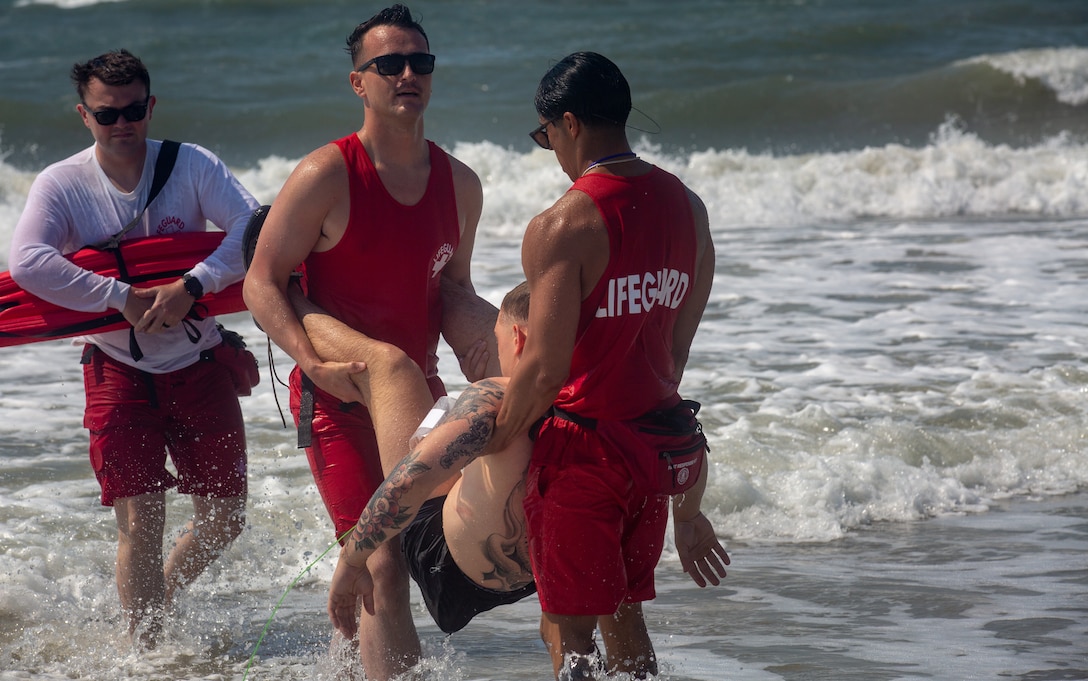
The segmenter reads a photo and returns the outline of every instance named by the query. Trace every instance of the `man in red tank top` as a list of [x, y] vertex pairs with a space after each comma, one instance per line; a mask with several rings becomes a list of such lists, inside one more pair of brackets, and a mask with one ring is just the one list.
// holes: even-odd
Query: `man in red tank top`
[[[624, 672], [640, 679], [658, 670], [640, 604], [654, 597], [653, 572], [663, 546], [670, 494], [653, 483], [658, 451], [646, 456], [648, 437], [638, 424], [662, 414], [694, 426], [687, 433], [698, 448], [706, 445], [692, 411], [676, 394], [690, 346], [711, 290], [715, 259], [706, 210], [700, 199], [673, 176], [639, 159], [630, 149], [624, 129], [631, 105], [629, 86], [615, 64], [597, 53], [574, 53], [555, 65], [542, 79], [535, 98], [540, 125], [531, 135], [543, 148], [553, 149], [562, 168], [575, 183], [569, 192], [528, 224], [521, 253], [532, 300], [529, 337], [498, 415], [491, 447], [499, 450], [539, 421], [527, 482], [526, 511], [532, 564], [543, 611], [541, 629], [557, 678], [592, 679], [600, 662], [593, 639], [595, 627], [601, 630], [609, 673]], [[676, 544], [684, 569], [701, 587], [724, 576], [728, 557], [699, 508], [708, 468], [699, 462], [694, 486], [672, 499]]]
[[[423, 115], [429, 101], [434, 61], [425, 32], [403, 5], [394, 5], [359, 25], [347, 41], [353, 67], [349, 83], [364, 105], [364, 123], [359, 131], [311, 152], [296, 167], [273, 204], [258, 239], [244, 288], [245, 301], [257, 322], [298, 364], [292, 374], [292, 407], [301, 435], [311, 435], [307, 453], [317, 484], [340, 539], [355, 525], [366, 502], [385, 477], [380, 454], [390, 450], [393, 463], [404, 454], [403, 443], [379, 443], [363, 397], [350, 377], [366, 368], [359, 362], [322, 362], [293, 312], [285, 292], [293, 272], [303, 263], [307, 295], [337, 318], [370, 337], [397, 346], [416, 362], [426, 377], [433, 398], [446, 393], [437, 373], [436, 347], [442, 330], [456, 351], [464, 352], [467, 343], [487, 343], [498, 374], [493, 332], [494, 317], [468, 329], [455, 341], [442, 319], [442, 290], [450, 289], [477, 302], [487, 316], [492, 307], [474, 295], [470, 275], [470, 261], [483, 197], [477, 174], [425, 138]], [[359, 624], [359, 652], [368, 679], [385, 680], [415, 665], [421, 652], [410, 609], [407, 568], [397, 541], [390, 541], [370, 561], [376, 584], [376, 616], [363, 612]], [[404, 424], [409, 433], [417, 424]]]

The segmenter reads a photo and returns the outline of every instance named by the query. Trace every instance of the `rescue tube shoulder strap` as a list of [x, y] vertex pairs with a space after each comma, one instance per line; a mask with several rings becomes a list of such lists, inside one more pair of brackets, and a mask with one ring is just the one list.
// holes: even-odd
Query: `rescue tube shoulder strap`
[[152, 180], [152, 185], [146, 202], [138, 214], [126, 225], [122, 229], [103, 241], [89, 246], [99, 250], [116, 249], [124, 235], [135, 227], [148, 207], [161, 191], [171, 173], [177, 158], [180, 143], [172, 140], [163, 140], [156, 163]]

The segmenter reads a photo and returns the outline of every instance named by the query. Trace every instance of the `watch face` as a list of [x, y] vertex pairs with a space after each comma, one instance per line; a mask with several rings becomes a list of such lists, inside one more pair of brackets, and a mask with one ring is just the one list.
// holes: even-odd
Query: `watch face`
[[183, 275], [184, 288], [193, 298], [198, 299], [203, 296], [203, 287], [197, 278], [190, 274]]

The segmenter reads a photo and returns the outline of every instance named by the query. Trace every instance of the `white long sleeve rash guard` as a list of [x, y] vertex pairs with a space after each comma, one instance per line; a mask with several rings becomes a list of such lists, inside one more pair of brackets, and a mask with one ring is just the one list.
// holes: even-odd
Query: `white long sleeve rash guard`
[[[138, 186], [130, 193], [121, 192], [110, 181], [98, 163], [93, 146], [44, 169], [33, 182], [23, 212], [15, 228], [9, 258], [10, 275], [23, 289], [55, 304], [74, 310], [97, 312], [123, 310], [131, 285], [78, 267], [63, 256], [108, 238], [127, 224], [144, 208], [162, 141], [148, 140], [143, 174]], [[207, 231], [209, 222], [228, 233], [217, 250], [190, 270], [208, 292], [220, 291], [243, 278], [242, 243], [245, 226], [259, 204], [215, 154], [195, 144], [182, 144], [169, 180], [126, 239]], [[190, 365], [199, 359], [200, 352], [221, 342], [213, 317], [194, 322], [201, 337], [194, 343], [181, 325], [155, 334], [136, 334], [144, 356], [138, 363], [130, 356], [129, 329], [79, 337], [76, 343], [92, 343], [115, 359], [152, 373], [167, 373]]]

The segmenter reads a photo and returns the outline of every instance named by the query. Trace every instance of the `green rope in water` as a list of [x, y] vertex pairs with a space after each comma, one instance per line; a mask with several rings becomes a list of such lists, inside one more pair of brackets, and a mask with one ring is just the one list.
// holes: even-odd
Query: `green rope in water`
[[245, 681], [252, 666], [258, 650], [267, 632], [276, 613], [289, 593], [306, 574], [334, 548], [340, 545], [340, 542], [344, 541], [354, 528], [344, 533], [338, 540], [330, 546], [300, 572], [288, 586], [277, 602], [263, 628], [261, 633], [249, 658], [243, 676], [243, 681]]

